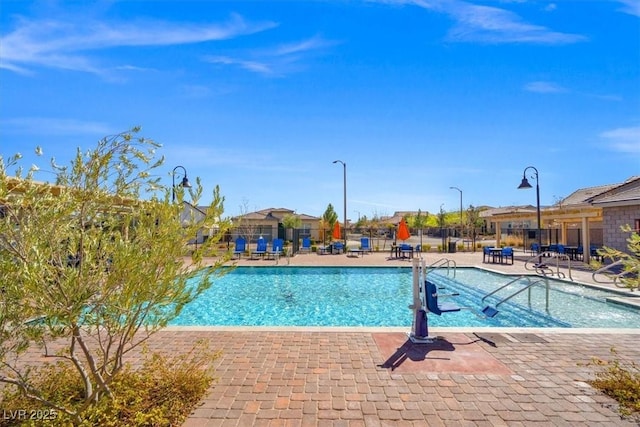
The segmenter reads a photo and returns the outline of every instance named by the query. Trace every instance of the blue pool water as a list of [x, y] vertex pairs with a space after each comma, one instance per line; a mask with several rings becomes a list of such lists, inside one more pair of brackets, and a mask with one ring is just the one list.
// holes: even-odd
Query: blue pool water
[[[411, 327], [412, 313], [408, 307], [412, 299], [412, 272], [408, 267], [238, 267], [229, 274], [216, 279], [212, 287], [197, 300], [190, 303], [171, 325], [226, 326], [358, 326]], [[458, 268], [455, 273], [439, 270], [428, 273], [429, 280], [446, 288], [442, 293], [460, 293], [454, 300], [456, 304], [473, 309], [439, 316], [429, 314], [429, 325], [452, 327], [470, 326], [489, 327], [578, 327], [601, 328], [640, 328], [640, 311], [605, 301], [614, 294], [587, 287], [550, 279], [549, 306], [547, 310], [545, 286], [533, 286], [530, 294], [526, 291], [498, 307], [500, 313], [493, 318], [481, 318], [476, 315], [488, 304], [495, 305], [501, 299], [523, 286], [525, 282], [515, 284], [482, 303], [481, 298], [514, 278], [474, 268]]]

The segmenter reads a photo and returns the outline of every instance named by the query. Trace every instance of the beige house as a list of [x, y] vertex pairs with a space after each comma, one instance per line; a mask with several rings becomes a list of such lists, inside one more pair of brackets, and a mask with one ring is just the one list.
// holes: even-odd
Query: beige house
[[[284, 208], [269, 208], [242, 215], [232, 218], [234, 225], [232, 234], [232, 238], [243, 237], [248, 242], [255, 242], [260, 236], [269, 241], [275, 238], [281, 238], [287, 240], [293, 240], [295, 234], [298, 239], [309, 237], [314, 240], [318, 240], [322, 239], [320, 225], [321, 218], [303, 214], [297, 214], [292, 210]], [[282, 222], [284, 218], [293, 215], [300, 219], [301, 223], [299, 228], [295, 230], [286, 230]]]
[[[580, 245], [584, 247], [597, 246], [605, 246], [626, 252], [628, 234], [619, 229], [623, 225], [628, 225], [640, 232], [640, 177], [635, 176], [622, 183], [579, 189], [553, 206], [540, 208], [541, 222], [540, 226], [543, 243], [547, 240], [566, 245]], [[537, 208], [533, 206], [516, 206], [504, 208], [488, 209], [481, 213], [489, 228], [495, 230], [496, 240], [499, 246], [503, 233], [516, 229], [526, 230], [525, 239], [534, 242], [538, 239], [537, 232]], [[586, 263], [590, 251], [584, 251]]]

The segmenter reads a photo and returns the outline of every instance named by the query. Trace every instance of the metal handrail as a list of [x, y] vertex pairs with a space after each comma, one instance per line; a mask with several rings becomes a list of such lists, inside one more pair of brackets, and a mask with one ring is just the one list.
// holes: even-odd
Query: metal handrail
[[[533, 271], [546, 277], [548, 274], [553, 276], [554, 275], [562, 279], [566, 278], [565, 273], [561, 272], [559, 262], [561, 259], [567, 261], [567, 267], [569, 279], [573, 282], [571, 264], [571, 259], [568, 255], [550, 251], [545, 251], [529, 259], [525, 263], [525, 270]], [[555, 269], [555, 273], [552, 268], [545, 265], [547, 268], [542, 268], [539, 263], [539, 262], [542, 257], [555, 258], [556, 262]], [[529, 262], [535, 261], [537, 261], [531, 269], [529, 266]]]
[[[622, 278], [624, 276], [633, 272], [633, 271], [638, 268], [634, 268], [630, 271], [623, 271], [617, 274], [606, 274], [606, 271], [611, 269], [614, 267], [624, 264], [624, 260], [619, 260], [604, 266], [593, 272], [592, 278], [596, 283], [609, 284], [613, 284], [617, 287], [622, 288], [626, 288], [625, 284], [618, 283], [618, 279]], [[602, 274], [606, 277], [610, 279], [610, 281], [601, 281], [595, 278], [597, 274]]]
[[485, 301], [485, 299], [495, 294], [501, 290], [518, 281], [524, 278], [527, 282], [526, 286], [523, 287], [507, 297], [499, 301], [495, 306], [495, 308], [526, 290], [529, 290], [528, 299], [529, 305], [531, 305], [531, 287], [541, 282], [545, 282], [545, 289], [546, 303], [545, 307], [547, 312], [549, 311], [549, 295], [550, 289], [548, 281], [546, 278], [542, 279], [538, 279], [534, 281], [528, 276], [519, 276], [493, 291], [486, 295], [481, 299], [481, 303]]
[[430, 268], [434, 269], [441, 268], [446, 265], [447, 271], [447, 275], [449, 275], [449, 270], [451, 266], [452, 263], [453, 265], [453, 276], [455, 279], [457, 265], [455, 261], [447, 258], [441, 258], [428, 266], [427, 269]]

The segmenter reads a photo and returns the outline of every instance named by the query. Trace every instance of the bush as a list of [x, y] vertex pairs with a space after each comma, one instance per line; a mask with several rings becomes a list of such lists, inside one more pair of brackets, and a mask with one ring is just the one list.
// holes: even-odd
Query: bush
[[[0, 421], [0, 426], [38, 426], [44, 424], [43, 416], [47, 416], [46, 425], [52, 427], [76, 424], [86, 427], [174, 426], [182, 424], [204, 395], [214, 381], [212, 362], [219, 357], [220, 352], [210, 352], [205, 342], [200, 342], [187, 354], [170, 357], [155, 353], [150, 355], [146, 353], [142, 367], [134, 371], [129, 364], [119, 372], [111, 385], [114, 397], [101, 399], [96, 405], [84, 407], [83, 385], [74, 368], [68, 363], [46, 364], [34, 369], [31, 382], [48, 400], [73, 409], [79, 416], [75, 417], [54, 409], [47, 409], [40, 403], [26, 397], [17, 390], [6, 388], [2, 396], [4, 416]], [[21, 413], [42, 415], [39, 419], [25, 420]]]
[[[623, 362], [616, 358], [611, 361], [605, 361], [600, 359], [594, 358], [590, 364], [603, 369], [595, 374], [595, 379], [589, 382], [594, 387], [605, 394], [615, 399], [620, 405], [620, 414], [628, 416], [630, 415], [636, 418], [640, 418], [640, 368], [633, 361], [629, 362]], [[611, 352], [616, 357], [616, 351], [612, 347]]]

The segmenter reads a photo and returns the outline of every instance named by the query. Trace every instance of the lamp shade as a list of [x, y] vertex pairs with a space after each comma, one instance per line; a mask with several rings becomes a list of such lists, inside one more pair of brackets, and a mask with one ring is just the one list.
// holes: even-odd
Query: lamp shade
[[526, 177], [523, 176], [522, 182], [521, 183], [518, 187], [518, 189], [527, 189], [532, 188], [532, 187], [528, 181]]

